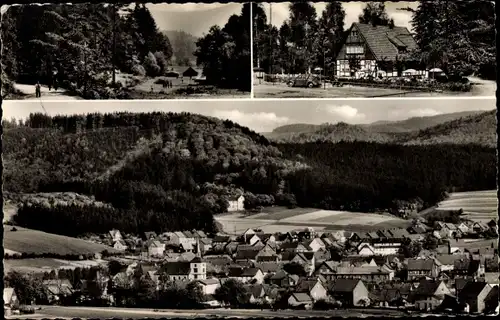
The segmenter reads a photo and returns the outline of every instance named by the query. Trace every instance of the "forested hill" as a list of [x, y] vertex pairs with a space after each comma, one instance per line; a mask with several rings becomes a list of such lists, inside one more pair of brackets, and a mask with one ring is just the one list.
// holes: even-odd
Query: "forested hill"
[[471, 112], [455, 113], [431, 117], [411, 118], [403, 121], [393, 122], [377, 122], [365, 125], [351, 125], [344, 123], [316, 125], [302, 124], [284, 126], [276, 129], [272, 132], [264, 134], [268, 139], [278, 142], [292, 142], [296, 143], [320, 141], [329, 141], [333, 142], [346, 141], [370, 141], [382, 143], [393, 143], [413, 145], [437, 143], [446, 143], [461, 144], [474, 143], [492, 147], [496, 146], [496, 110], [485, 112]]
[[198, 39], [192, 35], [183, 31], [175, 30], [162, 31], [169, 39], [173, 49], [173, 63], [177, 65], [186, 66], [196, 64], [196, 58], [194, 54], [196, 50], [196, 42]]
[[495, 189], [496, 149], [489, 147], [449, 145], [409, 146], [361, 142], [330, 142], [271, 144], [265, 137], [235, 123], [189, 113], [117, 113], [49, 117], [42, 114], [33, 114], [22, 124], [3, 121], [4, 190], [11, 193], [75, 193], [91, 196], [107, 206], [79, 203], [59, 205], [57, 201], [52, 204], [28, 203], [21, 207], [15, 221], [25, 227], [72, 236], [90, 232], [106, 232], [113, 227], [128, 232], [183, 230], [196, 228], [215, 231], [213, 216], [227, 210], [229, 197], [244, 193], [246, 209], [259, 206], [278, 205], [370, 212], [385, 210], [393, 212], [402, 201], [417, 201], [426, 207], [442, 200], [446, 191]]

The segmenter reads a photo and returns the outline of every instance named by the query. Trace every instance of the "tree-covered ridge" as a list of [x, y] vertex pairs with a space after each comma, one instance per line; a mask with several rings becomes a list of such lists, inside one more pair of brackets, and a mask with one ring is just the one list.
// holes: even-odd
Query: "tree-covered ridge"
[[[365, 125], [352, 125], [344, 123], [316, 125], [304, 125], [280, 127], [275, 131], [264, 135], [275, 142], [292, 142], [296, 143], [322, 141], [336, 142], [343, 141], [362, 141], [384, 143], [396, 143], [412, 145], [448, 143], [459, 144], [478, 144], [492, 147], [496, 147], [496, 110], [486, 112], [474, 113], [469, 112], [437, 116], [429, 119], [421, 118], [413, 118], [400, 122], [377, 123]], [[426, 127], [425, 122], [432, 124]], [[432, 125], [435, 121], [438, 125]], [[446, 119], [454, 119], [449, 121]]]
[[[57, 205], [35, 204], [21, 206], [16, 221], [26, 227], [68, 235], [95, 232], [96, 220], [103, 230], [114, 226], [128, 232], [184, 230], [193, 228], [215, 231], [213, 215], [227, 211], [230, 196], [245, 194], [247, 210], [258, 206], [279, 205], [368, 212], [394, 210], [401, 201], [418, 201], [429, 207], [441, 200], [447, 191], [491, 189], [495, 187], [496, 152], [494, 148], [470, 145], [465, 146], [449, 145], [409, 146], [360, 142], [328, 142], [272, 144], [263, 136], [230, 121], [186, 113], [156, 113], [115, 113], [49, 117], [41, 114], [34, 114], [22, 124], [4, 121], [5, 191], [22, 193], [33, 192], [73, 192], [86, 195], [111, 206], [95, 208], [92, 204]], [[64, 226], [56, 221], [65, 221]]]
[[172, 45], [173, 52], [173, 56], [176, 65], [189, 66], [196, 61], [196, 57], [193, 55], [196, 50], [196, 42], [198, 39], [192, 35], [183, 31], [177, 30], [169, 30], [163, 32], [169, 39]]

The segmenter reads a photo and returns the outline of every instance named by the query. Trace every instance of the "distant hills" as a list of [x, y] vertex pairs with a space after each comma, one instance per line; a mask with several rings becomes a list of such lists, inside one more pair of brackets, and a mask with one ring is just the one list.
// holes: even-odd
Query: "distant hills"
[[333, 142], [346, 141], [363, 141], [385, 143], [396, 143], [408, 145], [417, 145], [439, 143], [446, 143], [463, 144], [474, 143], [492, 147], [496, 147], [496, 110], [486, 112], [482, 111], [471, 111], [454, 113], [425, 117], [415, 117], [400, 121], [380, 121], [369, 124], [353, 125], [341, 122], [336, 124], [323, 124], [319, 125], [309, 124], [293, 124], [279, 127], [269, 133], [263, 133], [268, 139], [278, 142], [298, 142], [329, 141]]
[[196, 65], [196, 58], [193, 53], [196, 49], [196, 42], [198, 38], [186, 32], [177, 30], [170, 30], [162, 32], [168, 37], [172, 47], [173, 55], [173, 60], [174, 64], [179, 65]]

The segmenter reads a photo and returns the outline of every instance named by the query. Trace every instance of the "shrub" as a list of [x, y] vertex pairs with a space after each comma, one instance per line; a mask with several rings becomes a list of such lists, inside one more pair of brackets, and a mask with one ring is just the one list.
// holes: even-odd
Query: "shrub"
[[35, 308], [33, 306], [29, 305], [21, 305], [19, 308], [20, 313], [25, 314], [34, 314], [35, 312]]
[[329, 310], [334, 309], [338, 307], [338, 304], [336, 304], [330, 301], [324, 300], [323, 299], [315, 302], [313, 306], [313, 309], [318, 310]]
[[147, 75], [153, 77], [158, 76], [160, 73], [161, 69], [157, 62], [157, 61], [153, 53], [149, 52], [147, 56], [144, 59], [144, 65], [146, 72]]
[[167, 79], [163, 77], [156, 79], [154, 83], [157, 84], [162, 85], [166, 85], [168, 83], [168, 79]]
[[167, 70], [168, 64], [167, 60], [163, 52], [155, 52], [154, 55], [155, 58], [158, 66], [160, 67], [160, 74], [164, 74]]
[[138, 64], [137, 64], [133, 66], [131, 72], [136, 76], [144, 76], [146, 75], [146, 71], [144, 67], [142, 65]]

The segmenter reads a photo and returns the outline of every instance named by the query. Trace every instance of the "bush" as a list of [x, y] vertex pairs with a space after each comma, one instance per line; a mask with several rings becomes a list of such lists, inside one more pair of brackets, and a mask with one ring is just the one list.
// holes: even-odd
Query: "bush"
[[169, 80], [163, 77], [160, 78], [156, 79], [154, 83], [156, 84], [163, 85], [163, 86], [167, 85], [168, 81]]
[[155, 58], [158, 66], [160, 67], [160, 74], [165, 74], [166, 70], [167, 72], [168, 63], [166, 58], [163, 52], [155, 52], [154, 55]]
[[313, 309], [318, 310], [329, 310], [336, 309], [338, 306], [339, 305], [335, 303], [330, 301], [324, 300], [323, 299], [315, 302], [313, 306]]
[[149, 52], [147, 56], [144, 59], [144, 65], [146, 73], [148, 76], [153, 77], [160, 75], [161, 69], [157, 62], [157, 61], [154, 55], [150, 52]]
[[142, 65], [138, 64], [132, 67], [132, 73], [136, 76], [144, 76], [146, 75], [146, 71], [144, 67]]
[[29, 305], [21, 305], [19, 308], [20, 313], [25, 314], [34, 314], [35, 312], [35, 308], [33, 306]]

